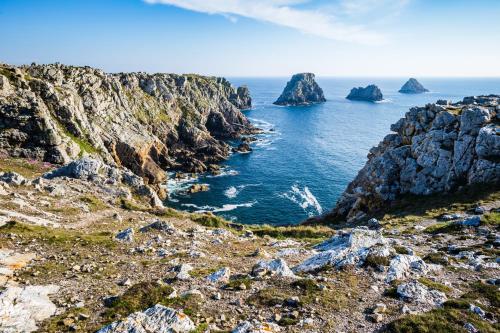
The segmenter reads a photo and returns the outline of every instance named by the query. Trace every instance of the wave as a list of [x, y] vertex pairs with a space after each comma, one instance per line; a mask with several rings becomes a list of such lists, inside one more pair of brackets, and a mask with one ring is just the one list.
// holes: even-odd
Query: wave
[[210, 212], [214, 213], [225, 212], [231, 211], [241, 207], [245, 207], [249, 208], [254, 206], [253, 205], [257, 203], [257, 200], [252, 202], [237, 204], [225, 204], [221, 207], [218, 207], [206, 205], [202, 206], [198, 206], [194, 204], [182, 204], [183, 207], [192, 208], [193, 208], [195, 213], [203, 213]]
[[291, 190], [279, 195], [297, 204], [310, 216], [318, 215], [322, 214], [323, 210], [321, 206], [315, 196], [314, 196], [306, 185], [302, 190], [297, 183], [291, 186]]
[[263, 184], [259, 183], [257, 184], [247, 184], [236, 186], [231, 186], [227, 188], [224, 192], [224, 195], [229, 198], [232, 199], [232, 198], [236, 198], [239, 193], [244, 189], [248, 187], [253, 187], [260, 186]]
[[274, 128], [274, 124], [271, 123], [261, 119], [253, 118], [248, 117], [247, 119], [249, 119], [252, 123], [254, 125], [259, 128], [264, 129], [262, 130], [268, 131], [273, 128]]
[[239, 172], [233, 169], [221, 168], [220, 172], [219, 173], [214, 175], [210, 174], [205, 176], [207, 178], [215, 178], [227, 176], [234, 176], [239, 174]]

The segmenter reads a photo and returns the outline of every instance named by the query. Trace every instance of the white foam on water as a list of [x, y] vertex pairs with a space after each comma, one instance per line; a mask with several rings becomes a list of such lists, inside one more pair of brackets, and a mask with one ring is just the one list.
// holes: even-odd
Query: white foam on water
[[194, 204], [182, 204], [182, 206], [195, 209], [194, 213], [200, 213], [213, 212], [211, 213], [226, 212], [231, 211], [241, 207], [245, 207], [249, 208], [254, 206], [253, 205], [257, 203], [257, 201], [256, 201], [251, 202], [238, 204], [225, 204], [221, 207], [216, 207], [207, 205], [203, 206], [198, 206]]
[[280, 194], [279, 196], [287, 199], [297, 204], [310, 216], [318, 215], [322, 214], [323, 210], [316, 198], [311, 192], [306, 185], [302, 190], [297, 183], [291, 186], [291, 190], [287, 192]]
[[215, 175], [207, 175], [204, 177], [209, 178], [215, 178], [227, 176], [234, 176], [239, 174], [239, 172], [235, 170], [232, 169], [222, 168], [220, 172], [221, 173], [219, 173]]
[[240, 192], [244, 189], [248, 187], [253, 187], [260, 186], [263, 184], [259, 183], [257, 184], [247, 184], [236, 186], [231, 186], [227, 188], [224, 192], [224, 195], [229, 198], [232, 199], [232, 198], [236, 198]]

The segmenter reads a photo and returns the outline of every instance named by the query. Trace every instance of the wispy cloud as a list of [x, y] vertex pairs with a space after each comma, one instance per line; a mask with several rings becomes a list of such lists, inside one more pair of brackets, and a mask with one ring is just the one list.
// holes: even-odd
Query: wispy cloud
[[[334, 13], [312, 8], [311, 4], [308, 4], [307, 9], [303, 5], [311, 0], [143, 0], [151, 4], [164, 4], [202, 13], [223, 15], [234, 21], [236, 17], [243, 17], [270, 23], [294, 29], [306, 34], [314, 35], [333, 40], [367, 44], [378, 44], [385, 43], [387, 39], [385, 35], [371, 30], [361, 24], [352, 24], [338, 18]], [[356, 7], [345, 8], [347, 10], [355, 10]], [[362, 0], [355, 0], [359, 6]], [[363, 1], [376, 2], [371, 0], [363, 0]]]

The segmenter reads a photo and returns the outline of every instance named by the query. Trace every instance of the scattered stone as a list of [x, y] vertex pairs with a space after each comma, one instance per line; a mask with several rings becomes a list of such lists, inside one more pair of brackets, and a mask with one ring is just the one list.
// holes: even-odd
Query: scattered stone
[[474, 211], [475, 214], [481, 215], [485, 213], [485, 208], [480, 206], [479, 206], [475, 208]]
[[470, 304], [470, 311], [478, 315], [482, 318], [484, 318], [486, 316], [486, 312], [481, 308], [480, 307], [473, 304]]
[[167, 332], [188, 333], [192, 331], [196, 328], [194, 324], [188, 316], [176, 310], [158, 304], [142, 312], [136, 312], [130, 315], [122, 321], [118, 321], [100, 329], [95, 333], [140, 333], [163, 332]]
[[140, 229], [141, 232], [148, 232], [152, 230], [155, 230], [163, 232], [171, 235], [175, 233], [176, 231], [175, 227], [169, 223], [165, 221], [161, 220], [157, 220], [145, 226]]
[[377, 303], [373, 309], [372, 310], [373, 313], [385, 313], [387, 311], [387, 307], [386, 304], [382, 303]]
[[481, 221], [481, 217], [477, 215], [476, 215], [463, 219], [465, 220], [458, 221], [455, 223], [465, 226], [473, 227], [477, 227], [480, 225]]
[[375, 218], [370, 218], [372, 219], [368, 220], [368, 227], [371, 228], [376, 229], [381, 227], [380, 222]]
[[390, 261], [388, 273], [386, 277], [386, 282], [390, 282], [396, 280], [402, 280], [407, 278], [411, 276], [412, 274], [417, 275], [424, 275], [432, 268], [419, 257], [414, 255], [409, 255], [399, 254]]
[[375, 313], [368, 316], [368, 317], [371, 321], [375, 323], [379, 323], [383, 321], [384, 317], [381, 313]]
[[0, 172], [0, 181], [3, 182], [8, 185], [20, 186], [29, 184], [29, 181], [21, 175], [17, 173], [13, 172], [5, 172], [7, 173]]
[[232, 333], [271, 333], [280, 332], [281, 330], [279, 326], [273, 323], [264, 323], [256, 321], [255, 322], [245, 321], [243, 322], [242, 322], [232, 330]]
[[480, 332], [474, 325], [470, 323], [466, 323], [464, 326], [464, 329], [469, 333], [478, 333]]
[[233, 147], [232, 150], [234, 152], [244, 153], [248, 153], [254, 150], [248, 145], [250, 144], [246, 143], [242, 143], [237, 146], [238, 147]]

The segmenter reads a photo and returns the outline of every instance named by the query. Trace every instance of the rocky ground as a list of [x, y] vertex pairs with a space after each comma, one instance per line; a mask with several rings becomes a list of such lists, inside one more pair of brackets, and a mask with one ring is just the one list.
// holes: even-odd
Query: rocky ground
[[420, 198], [404, 202], [362, 225], [304, 226], [291, 227], [243, 226], [229, 223], [212, 215], [189, 215], [169, 209], [150, 206], [151, 195], [137, 179], [120, 171], [97, 167], [88, 161], [58, 172], [51, 172], [54, 165], [3, 156], [0, 163], [0, 217], [0, 331], [5, 332], [125, 332], [158, 332], [162, 331], [199, 332], [499, 332], [498, 256], [500, 212], [500, 192], [494, 187], [447, 196]]

